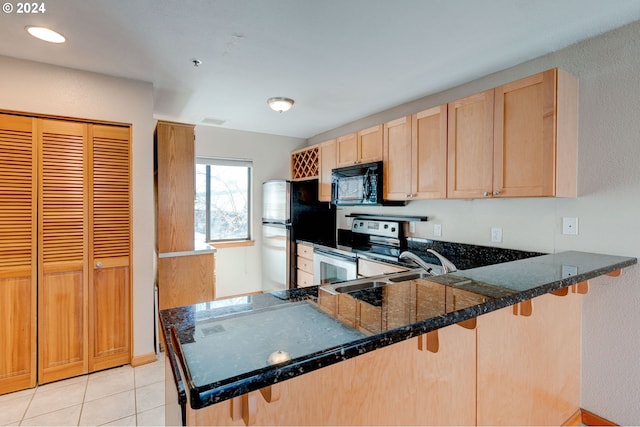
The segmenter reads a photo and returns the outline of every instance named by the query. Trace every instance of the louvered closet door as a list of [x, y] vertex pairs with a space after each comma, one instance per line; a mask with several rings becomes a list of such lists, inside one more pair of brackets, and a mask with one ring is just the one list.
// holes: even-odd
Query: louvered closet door
[[5, 115], [0, 115], [0, 394], [35, 386], [36, 376], [36, 220], [36, 194], [34, 185], [36, 161], [34, 121], [30, 118]]
[[131, 220], [130, 171], [130, 129], [125, 127], [93, 125], [90, 130], [91, 170], [90, 174], [91, 202], [92, 210], [91, 214], [90, 287], [89, 299], [90, 303], [89, 368], [92, 371], [129, 363], [131, 358], [131, 294], [130, 283]]
[[86, 373], [88, 369], [87, 346], [87, 331], [88, 275], [86, 266], [88, 249], [88, 212], [86, 208], [88, 200], [85, 178], [85, 142], [87, 138], [87, 125], [53, 120], [38, 120], [40, 162], [39, 175], [39, 266], [38, 301], [39, 305], [38, 338], [39, 384]]

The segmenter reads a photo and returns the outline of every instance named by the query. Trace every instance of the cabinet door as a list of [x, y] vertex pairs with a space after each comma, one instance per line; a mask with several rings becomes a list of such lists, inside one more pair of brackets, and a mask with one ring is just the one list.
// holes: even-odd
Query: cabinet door
[[384, 124], [383, 153], [384, 169], [383, 167], [385, 199], [390, 200], [406, 200], [412, 198], [412, 164], [411, 117], [407, 116]]
[[87, 125], [83, 124], [49, 120], [38, 120], [40, 162], [39, 173], [39, 210], [38, 301], [38, 370], [39, 384], [87, 373], [87, 283], [86, 254], [88, 250], [88, 211], [85, 207], [88, 201], [85, 179], [85, 143], [87, 139]]
[[29, 118], [6, 115], [0, 115], [0, 346], [2, 353], [0, 357], [0, 394], [32, 387], [36, 385], [36, 242], [37, 206], [35, 178], [36, 164], [35, 121]]
[[358, 258], [358, 275], [366, 277], [375, 276], [390, 273], [405, 271], [408, 268], [400, 266], [383, 262], [374, 261]]
[[447, 106], [443, 105], [412, 115], [412, 131], [411, 180], [413, 184], [411, 192], [414, 199], [445, 198], [447, 189]]
[[493, 127], [494, 89], [449, 103], [448, 108], [448, 153], [447, 198], [472, 198], [491, 197], [493, 188]]
[[357, 134], [358, 148], [358, 162], [364, 163], [378, 161], [382, 160], [383, 156], [383, 125], [377, 125], [358, 132]]
[[562, 297], [548, 294], [532, 299], [533, 309], [530, 316], [514, 315], [514, 306], [495, 311], [478, 317], [477, 322], [477, 391], [477, 425], [561, 425], [579, 409], [580, 397], [581, 302], [579, 294], [570, 293]]
[[555, 188], [555, 166], [556, 162], [555, 147], [556, 103], [556, 70], [554, 69], [495, 88], [494, 143], [494, 196], [507, 197], [520, 197], [553, 196]]
[[337, 146], [337, 167], [348, 166], [357, 163], [358, 159], [358, 151], [357, 134], [353, 133], [337, 138], [336, 142]]
[[320, 201], [330, 202], [332, 197], [332, 178], [331, 173], [333, 168], [337, 167], [337, 161], [336, 140], [335, 139], [319, 144], [320, 156], [319, 179], [319, 193], [318, 197]]
[[130, 283], [131, 221], [130, 165], [130, 128], [124, 127], [93, 125], [91, 129], [90, 157], [91, 161], [90, 184], [91, 217], [90, 238], [91, 243], [90, 252], [89, 317], [89, 370], [93, 371], [129, 363], [131, 350], [131, 294]]
[[158, 122], [156, 132], [158, 209], [157, 221], [158, 239], [158, 253], [186, 251], [192, 251], [194, 246], [195, 161], [194, 134], [193, 126], [174, 123]]

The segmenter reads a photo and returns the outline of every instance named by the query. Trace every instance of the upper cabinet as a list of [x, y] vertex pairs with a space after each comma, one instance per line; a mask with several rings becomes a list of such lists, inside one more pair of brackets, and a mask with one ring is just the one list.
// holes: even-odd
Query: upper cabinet
[[383, 125], [377, 125], [357, 132], [337, 138], [337, 167], [347, 166], [359, 163], [373, 162], [382, 160], [383, 144]]
[[190, 251], [194, 250], [195, 156], [194, 129], [193, 125], [159, 121], [156, 128], [155, 137], [157, 196], [157, 228], [160, 232], [157, 237], [157, 244], [159, 253]]
[[327, 150], [326, 162], [321, 159], [320, 186], [321, 200], [330, 201], [330, 169], [364, 162], [384, 160], [384, 199], [401, 201], [423, 199], [509, 197], [577, 197], [577, 81], [575, 77], [559, 69], [552, 69], [480, 93], [338, 138], [325, 144], [320, 150]]
[[319, 174], [319, 149], [318, 145], [314, 145], [297, 150], [291, 153], [290, 162], [290, 174], [292, 180], [300, 180], [318, 178]]
[[332, 178], [331, 175], [332, 169], [336, 167], [337, 164], [336, 139], [332, 139], [332, 140], [319, 144], [319, 190], [318, 197], [320, 201], [331, 202], [331, 182]]
[[494, 167], [493, 194], [502, 197], [534, 197], [547, 196], [576, 197], [577, 127], [577, 82], [574, 76], [557, 69], [553, 69], [495, 88], [494, 141]]
[[453, 102], [449, 103], [448, 140], [448, 198], [517, 197], [575, 197], [577, 193], [576, 185], [577, 145], [577, 82], [574, 76], [557, 69], [553, 69]]
[[384, 125], [384, 148], [383, 153], [385, 185], [385, 200], [406, 200], [440, 198], [446, 198], [447, 124], [447, 105], [429, 109], [416, 114], [389, 122]]
[[490, 196], [492, 192], [493, 158], [493, 123], [494, 89], [457, 100], [448, 104], [448, 145], [447, 198], [477, 198]]

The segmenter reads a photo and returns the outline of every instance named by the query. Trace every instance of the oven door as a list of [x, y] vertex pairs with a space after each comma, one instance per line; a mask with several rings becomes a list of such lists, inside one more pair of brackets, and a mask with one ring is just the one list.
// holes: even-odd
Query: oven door
[[348, 257], [337, 254], [316, 249], [314, 252], [313, 264], [314, 263], [314, 285], [320, 285], [345, 281], [349, 280], [353, 280], [357, 278], [357, 259], [354, 257]]

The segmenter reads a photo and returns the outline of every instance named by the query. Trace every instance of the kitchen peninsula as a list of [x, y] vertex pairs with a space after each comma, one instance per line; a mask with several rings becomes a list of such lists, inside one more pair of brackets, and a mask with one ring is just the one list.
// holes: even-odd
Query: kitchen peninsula
[[[634, 258], [569, 251], [454, 272], [446, 275], [422, 277], [414, 271], [376, 278], [377, 286], [345, 292], [325, 286], [270, 293], [165, 310], [160, 313], [167, 352], [167, 409], [181, 403], [183, 422], [189, 425], [223, 425], [262, 424], [330, 425], [451, 424], [462, 425], [513, 424], [580, 424], [580, 296], [588, 291], [588, 280], [603, 275], [617, 276], [622, 268], [638, 263]], [[339, 321], [345, 318], [346, 309], [354, 322]]]

